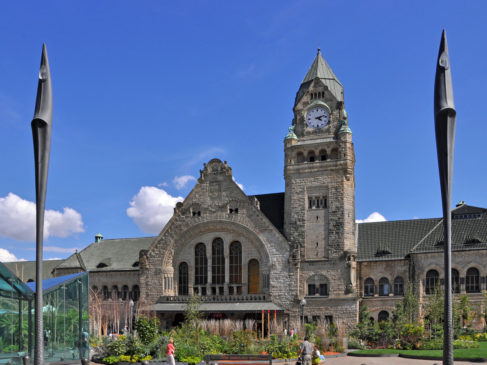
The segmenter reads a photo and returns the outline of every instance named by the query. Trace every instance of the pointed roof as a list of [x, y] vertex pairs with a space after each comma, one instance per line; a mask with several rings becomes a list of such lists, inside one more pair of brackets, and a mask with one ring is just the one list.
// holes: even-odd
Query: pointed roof
[[316, 78], [324, 79], [334, 81], [341, 85], [341, 84], [323, 57], [320, 49], [319, 48], [317, 54], [311, 66], [302, 82], [302, 84], [312, 80]]
[[323, 57], [320, 49], [319, 48], [317, 54], [313, 62], [301, 84], [300, 88], [296, 96], [295, 105], [297, 104], [310, 86], [312, 81], [316, 79], [320, 79], [328, 88], [329, 90], [338, 101], [343, 101], [343, 87], [342, 85], [332, 70]]

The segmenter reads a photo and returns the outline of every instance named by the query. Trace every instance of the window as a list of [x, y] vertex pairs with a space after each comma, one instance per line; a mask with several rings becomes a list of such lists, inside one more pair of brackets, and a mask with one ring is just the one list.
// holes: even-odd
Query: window
[[223, 240], [220, 238], [215, 238], [212, 243], [212, 284], [224, 284], [225, 280], [225, 264], [224, 253]]
[[367, 278], [364, 282], [364, 296], [373, 296], [374, 294], [374, 285], [375, 287], [374, 280], [371, 278]]
[[381, 311], [380, 313], [379, 311], [378, 318], [378, 322], [388, 321], [389, 319], [389, 313], [386, 311]]
[[112, 299], [117, 300], [119, 297], [118, 286], [114, 285], [112, 288], [112, 291], [111, 295]]
[[319, 152], [320, 160], [322, 161], [326, 161], [328, 157], [327, 154], [326, 150], [322, 149], [324, 150], [320, 150]]
[[470, 268], [467, 270], [466, 277], [466, 291], [467, 293], [471, 293], [480, 292], [480, 277], [478, 269], [474, 268]]
[[234, 240], [230, 246], [229, 264], [230, 278], [230, 284], [242, 284], [242, 246], [240, 242]]
[[394, 295], [400, 296], [398, 295], [404, 295], [404, 282], [402, 277], [396, 277], [394, 280]]
[[327, 197], [325, 196], [309, 196], [308, 199], [308, 209], [326, 209], [327, 207]]
[[308, 296], [313, 296], [317, 293], [316, 289], [316, 285], [314, 284], [308, 284]]
[[309, 151], [307, 157], [307, 161], [310, 162], [315, 162], [316, 158], [315, 153], [314, 151]]
[[206, 252], [206, 247], [203, 243], [199, 243], [195, 248], [195, 285], [206, 285], [208, 278], [208, 266]]
[[260, 273], [259, 262], [255, 259], [251, 259], [248, 263], [248, 293], [251, 294], [256, 294], [260, 293]]
[[453, 268], [451, 272], [452, 282], [452, 292], [455, 293], [460, 293], [460, 278], [458, 270], [454, 269]]
[[103, 298], [104, 300], [108, 300], [109, 298], [109, 291], [107, 286], [103, 286], [102, 288], [102, 292]]
[[379, 280], [379, 295], [382, 296], [388, 296], [389, 294], [389, 282], [387, 278], [384, 277]]
[[308, 289], [307, 295], [310, 296], [317, 296], [315, 295], [324, 296], [328, 296], [328, 279], [323, 275], [313, 275], [309, 277], [307, 281]]
[[98, 294], [98, 287], [96, 286], [92, 286], [92, 291], [94, 294]]
[[182, 262], [179, 266], [178, 279], [178, 295], [185, 296], [189, 295], [188, 294], [188, 265], [186, 262]]
[[134, 302], [139, 300], [140, 296], [140, 290], [138, 285], [134, 285], [132, 288], [132, 298]]
[[436, 289], [439, 283], [439, 273], [435, 270], [430, 270], [426, 273], [425, 292], [427, 294], [433, 294]]
[[127, 285], [124, 285], [122, 288], [122, 300], [127, 300], [128, 298], [129, 293], [129, 289]]

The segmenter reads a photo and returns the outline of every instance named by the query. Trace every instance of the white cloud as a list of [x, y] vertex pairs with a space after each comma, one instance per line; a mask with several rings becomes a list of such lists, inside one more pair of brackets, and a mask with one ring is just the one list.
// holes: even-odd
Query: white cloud
[[384, 216], [377, 212], [372, 212], [367, 218], [363, 220], [356, 220], [357, 223], [364, 223], [375, 222], [379, 222], [386, 221], [386, 219]]
[[183, 176], [178, 176], [174, 177], [173, 182], [174, 186], [179, 190], [183, 188], [191, 181], [196, 181], [196, 178], [190, 175], [185, 175]]
[[78, 249], [76, 248], [68, 248], [53, 246], [44, 246], [43, 249], [44, 251], [49, 252], [68, 253], [73, 253]]
[[150, 186], [143, 186], [135, 196], [133, 197], [129, 207], [126, 212], [129, 217], [133, 219], [137, 226], [145, 233], [157, 234], [161, 231], [163, 227], [173, 215], [173, 209], [177, 202], [184, 201], [183, 197], [174, 197], [167, 193], [165, 190]]
[[4, 262], [19, 261], [15, 255], [7, 250], [2, 248], [0, 248], [0, 262]]
[[[36, 225], [35, 227], [36, 207], [35, 203], [21, 198], [15, 194], [10, 193], [5, 197], [0, 199], [0, 236], [6, 237], [21, 241], [35, 241]], [[67, 237], [75, 233], [84, 232], [82, 219], [81, 215], [73, 209], [66, 207], [63, 212], [52, 210], [45, 210], [44, 235], [44, 240], [51, 236], [62, 237]]]
[[244, 186], [236, 181], [234, 177], [232, 176], [233, 181], [237, 184], [242, 191], [244, 190]]
[[157, 185], [160, 187], [167, 187], [170, 185], [166, 182], [163, 182]]

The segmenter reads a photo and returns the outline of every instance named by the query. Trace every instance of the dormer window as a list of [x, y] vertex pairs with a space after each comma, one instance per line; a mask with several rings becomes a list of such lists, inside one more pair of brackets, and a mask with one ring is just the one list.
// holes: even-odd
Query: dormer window
[[102, 262], [101, 262], [95, 267], [100, 268], [104, 268], [108, 266], [106, 263]]
[[193, 211], [192, 214], [193, 217], [197, 216], [201, 216], [201, 211]]
[[239, 210], [238, 208], [229, 208], [229, 214], [238, 214]]

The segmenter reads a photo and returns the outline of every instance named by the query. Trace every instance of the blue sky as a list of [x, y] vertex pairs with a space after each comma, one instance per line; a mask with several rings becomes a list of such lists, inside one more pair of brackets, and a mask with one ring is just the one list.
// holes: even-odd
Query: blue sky
[[296, 92], [319, 47], [345, 89], [345, 101], [356, 152], [356, 217], [364, 220], [376, 211], [388, 220], [436, 217], [442, 216], [433, 123], [433, 92], [435, 65], [442, 28], [447, 28], [456, 106], [458, 112], [452, 201], [487, 207], [485, 88], [487, 84], [486, 53], [485, 1], [445, 2], [423, 1], [278, 1], [45, 1], [5, 2], [0, 13], [0, 172], [0, 260], [35, 259], [33, 206], [35, 199], [33, 152], [30, 123], [33, 114], [42, 41], [47, 44], [53, 83], [54, 112], [51, 159], [47, 198], [45, 258], [63, 258], [93, 241], [94, 234], [101, 233], [107, 238], [154, 236], [171, 214], [171, 205], [188, 194], [203, 164], [214, 157], [227, 160], [237, 181], [249, 195], [283, 191], [283, 139], [292, 120], [292, 106]]

